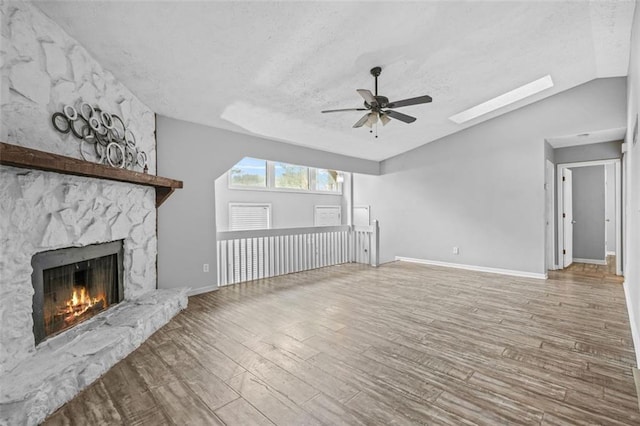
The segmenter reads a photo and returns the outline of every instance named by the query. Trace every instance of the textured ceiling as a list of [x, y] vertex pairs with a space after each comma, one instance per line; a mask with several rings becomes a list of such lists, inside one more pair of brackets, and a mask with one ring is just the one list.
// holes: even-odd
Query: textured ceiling
[[[634, 0], [613, 1], [409, 2], [115, 2], [41, 1], [37, 6], [78, 40], [144, 102], [159, 114], [204, 124], [368, 159], [383, 160], [503, 113], [599, 77], [625, 76], [627, 71]], [[323, 109], [359, 107], [362, 101], [354, 89], [374, 89], [369, 69], [379, 64], [383, 69], [379, 82], [379, 93], [393, 100], [428, 94], [435, 98], [431, 104], [403, 108], [398, 110], [419, 118], [413, 125], [395, 121], [380, 129], [377, 140], [365, 128], [353, 129], [352, 125], [363, 115], [359, 112], [320, 114]], [[519, 103], [459, 126], [447, 117], [548, 74], [552, 75], [555, 87]]]

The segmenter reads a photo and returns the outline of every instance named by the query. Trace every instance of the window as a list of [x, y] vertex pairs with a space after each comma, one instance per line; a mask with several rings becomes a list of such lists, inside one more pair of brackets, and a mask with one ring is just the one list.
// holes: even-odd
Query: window
[[339, 192], [338, 172], [334, 170], [322, 169], [315, 169], [315, 191], [332, 192]]
[[236, 164], [229, 172], [229, 178], [230, 186], [247, 187], [258, 187], [265, 188], [267, 181], [267, 162], [264, 160], [255, 159], [247, 157]]
[[246, 230], [263, 229], [269, 229], [271, 226], [271, 204], [240, 203], [229, 203], [229, 229], [232, 231]]
[[274, 191], [317, 192], [342, 195], [342, 184], [343, 172], [329, 169], [320, 169], [280, 162], [274, 162], [246, 157], [232, 167], [228, 173], [229, 189], [269, 190]]
[[303, 166], [299, 166], [283, 163], [274, 163], [274, 174], [275, 178], [274, 183], [275, 188], [297, 189], [308, 190], [309, 188], [309, 169]]

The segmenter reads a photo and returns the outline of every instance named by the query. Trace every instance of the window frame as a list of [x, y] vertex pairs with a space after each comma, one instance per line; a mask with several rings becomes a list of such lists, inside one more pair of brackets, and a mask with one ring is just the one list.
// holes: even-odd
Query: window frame
[[[311, 192], [312, 185], [311, 184], [311, 167], [291, 164], [278, 161], [275, 162], [267, 161], [267, 167], [271, 172], [272, 177], [273, 175], [272, 181], [268, 182], [270, 184], [269, 188], [276, 191], [291, 192]], [[301, 167], [306, 168], [307, 180], [307, 189], [300, 188], [296, 188], [276, 187], [276, 177], [275, 168], [277, 163], [280, 164], [289, 165], [297, 167]]]
[[[296, 193], [307, 194], [317, 194], [343, 196], [343, 182], [336, 182], [338, 187], [338, 191], [325, 191], [316, 189], [317, 179], [317, 170], [322, 169], [327, 170], [331, 169], [313, 167], [277, 161], [264, 160], [251, 157], [257, 160], [266, 161], [266, 185], [263, 187], [256, 187], [237, 185], [232, 184], [230, 169], [227, 173], [227, 177], [228, 189], [232, 190], [251, 191], [276, 192]], [[275, 187], [275, 163], [289, 164], [293, 166], [303, 167], [307, 168], [309, 189], [285, 188]], [[343, 173], [339, 171], [337, 173]]]
[[267, 160], [258, 159], [253, 157], [243, 157], [240, 161], [244, 160], [246, 158], [251, 158], [255, 160], [264, 161], [265, 163], [265, 185], [263, 186], [236, 185], [232, 183], [231, 171], [235, 165], [230, 168], [226, 173], [228, 182], [228, 189], [239, 189], [264, 190], [268, 188], [270, 184], [269, 177], [269, 161]]

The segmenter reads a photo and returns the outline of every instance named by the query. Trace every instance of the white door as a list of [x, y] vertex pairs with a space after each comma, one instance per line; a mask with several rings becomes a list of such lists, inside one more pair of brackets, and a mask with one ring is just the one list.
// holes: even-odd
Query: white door
[[574, 224], [572, 208], [573, 204], [572, 193], [572, 172], [568, 169], [563, 169], [562, 185], [563, 191], [563, 246], [564, 250], [563, 255], [563, 267], [567, 267], [573, 263], [573, 226]]

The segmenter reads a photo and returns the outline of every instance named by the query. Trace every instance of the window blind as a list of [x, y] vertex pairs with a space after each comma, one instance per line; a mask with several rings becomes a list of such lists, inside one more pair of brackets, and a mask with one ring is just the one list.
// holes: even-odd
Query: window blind
[[231, 231], [261, 229], [270, 229], [270, 204], [236, 204], [230, 203], [230, 225], [229, 227]]

